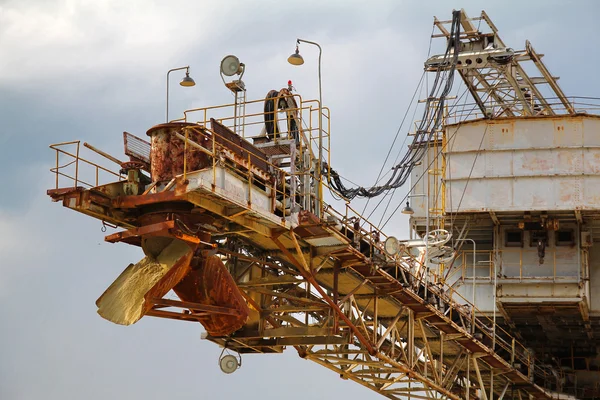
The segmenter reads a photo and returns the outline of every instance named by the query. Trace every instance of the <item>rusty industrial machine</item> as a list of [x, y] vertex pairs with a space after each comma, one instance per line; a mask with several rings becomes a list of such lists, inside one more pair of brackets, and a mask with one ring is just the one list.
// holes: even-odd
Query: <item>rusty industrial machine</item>
[[[593, 238], [598, 237], [600, 206], [600, 120], [591, 110], [589, 98], [583, 105], [565, 95], [528, 41], [523, 51], [506, 47], [486, 12], [472, 19], [461, 9], [444, 22], [435, 18], [436, 37], [445, 40], [445, 53], [428, 57], [424, 71], [436, 76], [403, 160], [392, 169], [389, 180], [370, 187], [348, 188], [330, 165], [330, 111], [318, 101], [304, 99], [290, 86], [269, 92], [266, 98], [248, 101], [241, 77], [245, 68], [234, 55], [223, 59], [221, 77], [236, 98], [233, 104], [185, 110], [182, 118], [151, 127], [144, 138], [124, 132], [125, 161], [79, 141], [51, 145], [56, 154], [56, 186], [47, 192], [53, 200], [119, 230], [104, 239], [141, 247], [145, 258], [127, 267], [97, 300], [98, 314], [114, 323], [128, 325], [148, 316], [195, 322], [205, 329], [204, 338], [224, 347], [219, 366], [228, 374], [240, 367], [242, 353], [279, 353], [291, 346], [302, 356], [392, 399], [600, 398], [599, 316], [600, 300], [593, 293], [600, 286], [599, 253]], [[349, 201], [356, 197], [375, 197], [411, 182], [404, 213], [411, 214], [409, 238], [388, 237], [379, 227], [353, 209]], [[323, 194], [327, 189], [347, 201], [329, 204]], [[84, 150], [112, 164], [111, 168], [83, 157]], [[464, 88], [463, 95], [453, 97], [455, 80]]]

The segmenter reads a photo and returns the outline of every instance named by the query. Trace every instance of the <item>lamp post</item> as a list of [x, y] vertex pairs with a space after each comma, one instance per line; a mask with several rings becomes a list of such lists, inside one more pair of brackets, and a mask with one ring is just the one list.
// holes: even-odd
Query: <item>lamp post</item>
[[166, 79], [166, 122], [169, 123], [169, 116], [168, 118], [169, 112], [169, 76], [171, 72], [185, 69], [186, 73], [185, 77], [180, 81], [180, 85], [186, 87], [190, 87], [195, 86], [195, 82], [189, 75], [189, 66], [184, 66], [186, 67], [182, 67], [171, 69], [167, 72]]
[[317, 190], [316, 196], [317, 200], [317, 209], [316, 215], [321, 218], [321, 203], [322, 195], [321, 191], [322, 183], [322, 136], [323, 138], [322, 129], [322, 96], [321, 73], [321, 64], [322, 48], [318, 43], [298, 38], [295, 53], [288, 57], [288, 61], [290, 64], [298, 66], [303, 64], [304, 60], [300, 54], [298, 46], [301, 42], [317, 46], [319, 50], [318, 67], [319, 106], [318, 109], [319, 114], [318, 125], [319, 123], [318, 144], [318, 159], [316, 167], [316, 177], [318, 177], [319, 184]]

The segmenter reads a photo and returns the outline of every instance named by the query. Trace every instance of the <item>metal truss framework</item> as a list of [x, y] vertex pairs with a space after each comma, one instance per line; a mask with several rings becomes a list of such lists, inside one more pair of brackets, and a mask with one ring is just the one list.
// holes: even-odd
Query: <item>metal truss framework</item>
[[[286, 346], [294, 346], [300, 356], [333, 370], [342, 378], [354, 381], [392, 399], [407, 398], [423, 399], [436, 398], [502, 398], [508, 393], [517, 398], [527, 397], [546, 398], [551, 396], [548, 391], [533, 383], [533, 363], [515, 349], [515, 342], [505, 343], [500, 336], [494, 338], [479, 320], [439, 292], [426, 302], [412, 284], [402, 284], [391, 275], [401, 271], [402, 281], [411, 281], [409, 268], [387, 272], [351, 246], [317, 255], [318, 249], [301, 248], [301, 236], [292, 233], [293, 249], [287, 249], [278, 238], [272, 238], [282, 251], [262, 252], [249, 242], [230, 238], [228, 248], [220, 253], [249, 305], [259, 313], [260, 318], [252, 328], [248, 327], [229, 337], [207, 337], [211, 341], [241, 353], [270, 353], [283, 351]], [[148, 314], [153, 316], [202, 321], [202, 311], [216, 312], [197, 305], [198, 313]], [[180, 304], [181, 308], [194, 308], [189, 304]], [[161, 308], [165, 305], [163, 300], [157, 302]]]
[[[269, 166], [280, 175], [281, 215], [261, 213], [254, 208], [250, 189], [245, 203], [223, 190], [216, 190], [216, 175], [232, 170], [244, 187], [253, 188], [259, 176], [250, 159], [226, 158], [235, 147], [211, 130], [212, 146], [197, 148], [211, 157], [211, 185], [201, 186], [202, 171], [185, 171], [160, 189], [151, 187], [139, 195], [125, 195], [120, 181], [108, 185], [90, 184], [91, 189], [79, 188], [77, 174], [72, 188], [58, 188], [59, 165], [57, 148], [56, 187], [48, 193], [66, 206], [96, 218], [129, 229], [106, 237], [108, 241], [140, 245], [143, 235], [161, 235], [174, 237], [220, 255], [251, 311], [251, 317], [245, 327], [228, 336], [206, 338], [229, 349], [243, 353], [280, 353], [288, 346], [294, 346], [299, 355], [390, 398], [499, 399], [509, 395], [513, 398], [551, 398], [554, 390], [561, 391], [560, 379], [536, 364], [527, 350], [512, 337], [480, 316], [476, 308], [443, 282], [437, 282], [422, 262], [407, 253], [391, 258], [384, 254], [382, 242], [385, 235], [359, 215], [346, 212], [342, 214], [325, 206], [323, 220], [308, 212], [309, 219], [292, 228], [284, 223], [287, 215], [285, 196], [294, 199], [286, 188], [285, 172], [274, 165]], [[529, 44], [524, 52], [516, 52], [505, 64], [492, 60], [480, 68], [462, 66], [456, 67], [483, 114], [501, 116], [573, 113], [573, 108]], [[152, 307], [146, 315], [200, 323], [211, 315], [233, 315], [235, 310], [219, 305], [208, 305], [166, 298], [151, 298]], [[184, 205], [193, 213], [205, 217], [213, 229], [201, 236], [181, 229], [172, 219], [146, 224], [140, 217], [142, 207], [168, 210], [171, 204]], [[496, 47], [504, 47], [494, 26], [484, 12], [479, 19], [470, 19], [463, 13], [463, 38], [467, 43], [492, 39]], [[531, 60], [543, 76], [530, 78], [521, 64]], [[485, 20], [493, 33], [482, 34], [473, 26], [472, 20]], [[276, 184], [263, 179], [263, 185], [273, 184], [273, 194], [268, 201], [278, 204]], [[435, 20], [443, 38], [448, 36], [444, 21]], [[321, 209], [321, 205], [306, 207], [313, 200], [306, 198], [304, 210]], [[547, 85], [552, 97], [542, 95], [540, 85]], [[559, 104], [551, 104], [550, 97], [558, 98]], [[290, 169], [296, 157], [290, 154]], [[75, 164], [80, 160], [77, 149]]]
[[[344, 215], [327, 206], [325, 213], [333, 222], [325, 222], [306, 210], [300, 217], [298, 226], [291, 229], [277, 219], [253, 216], [250, 208], [239, 211], [242, 206], [225, 193], [190, 185], [204, 172], [199, 171], [175, 178], [162, 192], [140, 195], [123, 195], [118, 181], [101, 192], [97, 189], [67, 188], [49, 190], [52, 198], [77, 211], [129, 229], [105, 237], [107, 241], [140, 245], [143, 235], [170, 236], [188, 242], [201, 252], [219, 253], [251, 311], [250, 319], [243, 328], [228, 336], [207, 339], [241, 353], [281, 353], [286, 346], [294, 346], [301, 356], [320, 364], [389, 398], [485, 398], [502, 397], [509, 391], [518, 397], [551, 398], [551, 390], [560, 390], [560, 380], [534, 361], [526, 349], [507, 333], [496, 327], [450, 287], [435, 280], [422, 263], [406, 252], [393, 258], [385, 255], [383, 249], [384, 234], [348, 207]], [[237, 312], [220, 304], [202, 304], [166, 298], [149, 298], [152, 305], [146, 315], [201, 323], [206, 317]], [[192, 214], [200, 214], [217, 226], [225, 227], [221, 232], [195, 233], [174, 223], [172, 213], [164, 213], [165, 220], [152, 219], [147, 224], [138, 219], [140, 207], [163, 208], [167, 210], [174, 204], [186, 203]]]
[[[467, 50], [464, 62], [456, 66], [456, 68], [482, 114], [487, 117], [574, 114], [576, 110], [557, 83], [557, 77], [552, 76], [542, 61], [543, 54], [537, 54], [528, 40], [523, 51], [514, 51], [506, 46], [499, 36], [497, 28], [483, 10], [480, 17], [469, 18], [462, 9], [461, 20], [461, 42], [463, 49]], [[448, 41], [451, 35], [446, 26], [452, 21], [441, 21], [435, 18], [434, 23], [440, 33], [434, 34], [433, 38], [445, 37]], [[469, 117], [471, 106], [466, 109], [457, 111], [456, 120]], [[496, 49], [507, 49], [500, 57], [493, 55]], [[425, 69], [436, 72], [439, 66], [430, 65]], [[487, 25], [487, 29], [480, 29], [482, 20]], [[525, 70], [541, 75], [531, 77]]]

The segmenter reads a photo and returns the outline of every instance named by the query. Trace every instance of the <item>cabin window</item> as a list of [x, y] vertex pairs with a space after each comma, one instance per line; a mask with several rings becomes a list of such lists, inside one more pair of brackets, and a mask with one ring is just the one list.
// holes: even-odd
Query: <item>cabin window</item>
[[575, 243], [575, 239], [574, 230], [572, 229], [562, 229], [564, 230], [559, 230], [555, 232], [556, 244], [556, 246], [573, 246]]
[[523, 245], [523, 231], [519, 230], [508, 230], [506, 231], [505, 232], [505, 247], [522, 247]]

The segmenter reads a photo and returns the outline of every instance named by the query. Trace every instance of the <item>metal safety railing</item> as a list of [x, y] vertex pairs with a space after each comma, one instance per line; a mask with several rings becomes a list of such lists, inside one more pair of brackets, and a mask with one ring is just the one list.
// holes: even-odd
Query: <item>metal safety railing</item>
[[[89, 188], [101, 185], [100, 174], [108, 174], [109, 178], [121, 180], [122, 178], [121, 174], [81, 157], [81, 141], [70, 141], [50, 145], [49, 147], [55, 151], [55, 166], [49, 169], [55, 176], [55, 189], [59, 189], [60, 185], [60, 177], [66, 178], [68, 182], [72, 182], [74, 189], [81, 185]], [[85, 147], [105, 157], [106, 155], [84, 142]], [[61, 157], [67, 159], [61, 164]], [[86, 174], [82, 179], [82, 172]]]
[[[286, 217], [291, 215], [293, 205], [296, 199], [302, 196], [293, 181], [306, 172], [291, 173], [282, 169], [267, 158], [252, 154], [238, 144], [217, 133], [213, 130], [206, 127], [189, 126], [183, 128], [184, 134], [177, 134], [178, 138], [184, 142], [184, 148], [183, 179], [186, 180], [189, 173], [194, 172], [188, 168], [187, 159], [190, 152], [201, 151], [210, 157], [211, 162], [209, 167], [211, 171], [212, 180], [211, 184], [212, 188], [217, 188], [217, 172], [219, 168], [225, 168], [243, 180], [248, 184], [248, 195], [247, 202], [250, 207], [252, 203], [252, 191], [259, 191], [271, 199], [271, 213], [281, 216], [283, 224]], [[269, 172], [274, 179], [270, 180], [260, 176], [257, 165], [258, 161], [270, 171], [260, 171], [265, 173]], [[189, 132], [193, 132], [203, 138], [203, 145], [191, 140]], [[317, 206], [314, 193], [309, 193], [311, 204]], [[246, 157], [235, 156], [235, 152], [247, 153]], [[225, 157], [229, 162], [223, 162]]]
[[[330, 165], [331, 152], [330, 145], [331, 120], [329, 107], [320, 107], [319, 100], [305, 100], [299, 95], [294, 95], [283, 95], [277, 98], [276, 102], [285, 102], [286, 108], [266, 112], [264, 107], [266, 99], [249, 100], [244, 102], [244, 115], [236, 115], [236, 108], [240, 104], [232, 103], [221, 105], [189, 109], [185, 111], [183, 117], [173, 121], [184, 122], [192, 122], [207, 126], [211, 118], [213, 118], [234, 132], [242, 132], [242, 137], [248, 140], [261, 141], [268, 137], [265, 127], [265, 117], [269, 116], [277, 126], [276, 130], [270, 134], [274, 142], [287, 139], [295, 135], [292, 131], [293, 123], [297, 124], [296, 129], [300, 133], [301, 151], [310, 153], [309, 165], [306, 165], [307, 170], [315, 171], [316, 162], [320, 153], [324, 161]], [[319, 199], [323, 198], [322, 186], [318, 186], [316, 195]], [[322, 114], [321, 122], [324, 126], [319, 127], [319, 110]], [[235, 126], [240, 123], [244, 126]], [[318, 180], [322, 179], [319, 175]], [[319, 145], [321, 149], [319, 153]]]
[[[346, 204], [343, 214], [328, 205], [324, 205], [324, 221], [334, 227], [343, 235], [349, 238], [361, 252], [371, 258], [386, 258], [383, 245], [387, 236], [348, 204]], [[453, 288], [447, 285], [441, 287], [435, 283], [439, 281], [439, 276], [424, 267], [423, 260], [419, 260], [411, 254], [406, 253], [401, 257], [396, 259], [393, 275], [398, 276], [402, 274], [409, 276], [411, 281], [435, 286], [432, 292], [443, 297], [445, 301], [473, 311], [468, 312], [472, 319], [469, 324], [475, 329], [483, 329], [487, 336], [494, 337], [489, 332], [494, 332], [492, 320], [484, 321], [474, 315], [480, 311]], [[181, 135], [180, 139], [186, 142], [184, 153], [195, 150], [204, 152], [212, 158], [213, 184], [216, 184], [216, 166], [223, 167], [218, 161], [220, 150], [240, 147], [236, 144], [221, 137], [221, 143], [215, 139], [219, 135], [208, 128], [202, 128], [210, 144], [203, 146], [189, 139], [189, 135]], [[280, 185], [272, 184], [265, 193], [273, 198], [273, 212], [281, 215], [283, 220], [288, 213], [286, 205], [287, 201], [293, 194], [289, 192], [288, 182], [294, 176], [263, 159], [279, 178], [275, 181]], [[246, 159], [233, 159], [234, 163], [230, 168], [239, 176], [243, 177], [251, 185], [253, 181], [252, 165], [251, 156]], [[513, 354], [513, 359], [520, 359], [526, 363], [525, 347], [517, 342], [511, 345], [509, 340], [503, 347]], [[184, 179], [189, 171], [184, 163]], [[503, 342], [501, 338], [497, 345], [502, 346]], [[224, 148], [222, 141], [224, 140], [228, 143]], [[185, 128], [186, 132], [196, 128]], [[368, 248], [360, 247], [366, 243]], [[328, 187], [324, 182], [323, 186]]]
[[[480, 109], [477, 103], [469, 103], [466, 102], [449, 105], [449, 112], [446, 121], [448, 125], [460, 123], [460, 122], [488, 117]], [[576, 113], [598, 115], [600, 114], [600, 98], [590, 97], [571, 96], [566, 98], [572, 105]], [[553, 109], [556, 114], [554, 116], [560, 117], [569, 114], [568, 110], [558, 97], [550, 97], [546, 99], [549, 106]], [[548, 115], [540, 111], [540, 116]], [[499, 109], [504, 106], [499, 105], [495, 105]], [[500, 115], [499, 117], [506, 117], [506, 115]], [[495, 110], [492, 106], [490, 109]]]
[[[445, 311], [446, 317], [453, 321], [462, 319], [472, 334], [477, 333], [482, 341], [496, 352], [501, 351], [505, 352], [504, 358], [509, 359], [512, 364], [519, 363], [528, 366], [531, 362], [531, 356], [524, 345], [519, 342], [506, 331], [496, 325], [494, 320], [488, 317], [453, 287], [441, 281], [439, 276], [426, 268], [423, 257], [418, 258], [406, 251], [394, 259], [394, 265], [391, 269], [387, 269], [387, 273], [399, 279], [401, 277], [412, 283], [410, 289], [418, 292], [420, 286], [428, 285], [429, 293], [449, 306]], [[346, 204], [345, 213], [341, 214], [329, 206], [325, 210], [326, 215], [335, 216], [343, 228], [341, 232], [352, 232], [354, 241], [363, 240], [369, 243], [369, 249], [363, 249], [371, 258], [378, 257], [389, 260], [384, 250], [383, 245], [387, 236], [375, 226], [363, 217], [348, 204]]]
[[[530, 350], [507, 331], [497, 324], [495, 318], [491, 318], [460, 293], [456, 288], [450, 285], [435, 272], [426, 268], [423, 257], [417, 257], [405, 251], [393, 259], [393, 267], [386, 267], [385, 272], [398, 280], [410, 283], [408, 288], [421, 296], [423, 287], [427, 285], [429, 294], [424, 295], [436, 299], [436, 307], [445, 307], [441, 311], [448, 320], [456, 323], [514, 367], [523, 371], [533, 379], [555, 388], [557, 384], [557, 375], [562, 373], [535, 360]], [[329, 206], [325, 206], [325, 218], [330, 218], [329, 223], [350, 239], [361, 253], [373, 260], [386, 260], [385, 264], [389, 265], [390, 257], [386, 255], [383, 245], [387, 236], [348, 204], [346, 204], [344, 214]], [[477, 254], [477, 258], [486, 257], [490, 260], [490, 251], [482, 251]], [[492, 271], [489, 264], [481, 267], [482, 270]], [[361, 247], [366, 241], [367, 247]], [[430, 298], [423, 298], [428, 302]], [[468, 250], [462, 253], [468, 254]], [[463, 270], [462, 264], [459, 270]]]
[[[184, 117], [173, 122], [196, 122], [199, 128], [206, 133], [207, 139], [213, 142], [204, 148], [211, 157], [224, 150], [223, 144], [231, 149], [242, 150], [239, 145], [221, 136], [208, 127], [212, 118], [233, 132], [237, 130], [244, 133], [243, 137], [248, 140], [254, 140], [254, 144], [268, 155], [278, 144], [295, 140], [297, 144], [294, 154], [279, 156], [283, 158], [288, 157], [287, 163], [268, 159], [261, 160], [280, 176], [284, 186], [288, 184], [296, 188], [302, 184], [304, 191], [303, 196], [310, 199], [310, 210], [316, 213], [316, 209], [323, 211], [323, 198], [322, 179], [316, 179], [316, 162], [319, 152], [319, 141], [322, 147], [323, 158], [329, 162], [330, 156], [330, 113], [328, 107], [321, 108], [323, 115], [323, 126], [320, 131], [318, 123], [319, 103], [315, 100], [305, 101], [298, 95], [280, 97], [284, 100], [292, 97], [295, 105], [276, 112], [265, 113], [264, 108], [265, 99], [255, 100], [245, 102], [245, 114], [241, 117], [233, 114], [236, 103], [191, 109], [184, 112]], [[265, 129], [265, 118], [266, 114], [272, 114], [277, 127], [269, 136]], [[186, 143], [186, 152], [188, 147], [198, 149], [203, 146], [191, 143], [188, 137], [183, 139]], [[244, 125], [243, 130], [234, 125], [240, 120]], [[242, 167], [249, 162], [238, 162]], [[282, 112], [286, 117], [277, 118]], [[289, 187], [283, 191], [289, 193]], [[289, 195], [283, 198], [289, 201]], [[307, 189], [312, 184], [314, 189]], [[256, 135], [250, 136], [251, 131]]]

